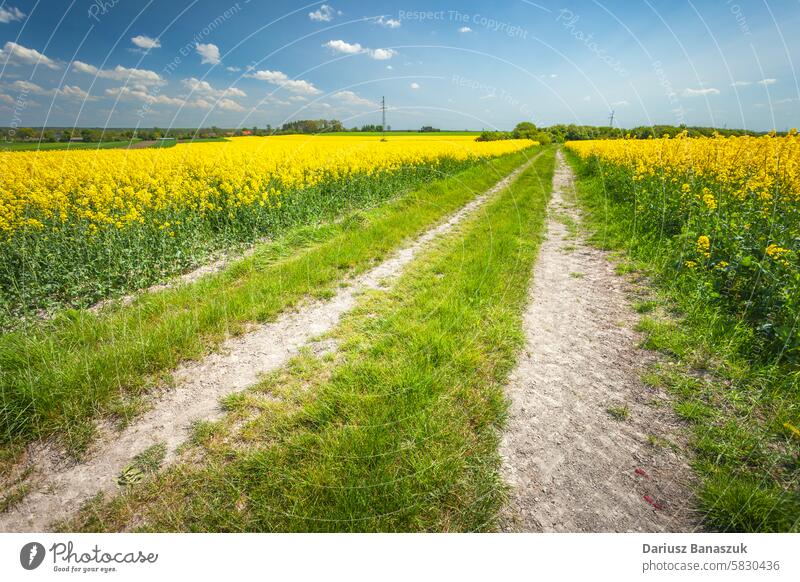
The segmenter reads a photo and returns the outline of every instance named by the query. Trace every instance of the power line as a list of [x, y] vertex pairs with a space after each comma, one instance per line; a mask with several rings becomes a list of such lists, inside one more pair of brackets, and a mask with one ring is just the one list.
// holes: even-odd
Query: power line
[[385, 97], [382, 97], [382, 103], [381, 107], [382, 113], [382, 137], [385, 141], [386, 127], [386, 112]]

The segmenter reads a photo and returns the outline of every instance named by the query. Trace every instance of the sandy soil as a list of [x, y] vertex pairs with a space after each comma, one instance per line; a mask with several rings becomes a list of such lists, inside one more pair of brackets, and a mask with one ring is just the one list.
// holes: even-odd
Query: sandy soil
[[[559, 152], [547, 227], [549, 232], [541, 247], [524, 322], [526, 347], [506, 389], [511, 402], [509, 422], [501, 444], [504, 478], [512, 487], [511, 500], [500, 521], [503, 531], [559, 532], [686, 531], [694, 528], [689, 487], [692, 472], [684, 459], [669, 447], [654, 446], [648, 441], [649, 434], [676, 444], [684, 442], [682, 427], [668, 406], [666, 396], [640, 382], [640, 374], [653, 359], [653, 354], [637, 348], [640, 338], [633, 331], [637, 318], [629, 303], [630, 284], [616, 273], [606, 254], [587, 245], [577, 236], [572, 236], [564, 224], [570, 219], [579, 224], [579, 213], [571, 203], [572, 172]], [[627, 407], [628, 419], [616, 420], [608, 410]]]
[[0, 531], [42, 531], [77, 511], [83, 503], [99, 492], [112, 493], [118, 488], [117, 478], [135, 455], [158, 443], [167, 443], [167, 463], [174, 459], [177, 447], [188, 438], [192, 424], [198, 420], [213, 420], [221, 416], [220, 398], [245, 389], [256, 383], [261, 375], [278, 368], [316, 337], [333, 329], [343, 314], [353, 308], [359, 294], [368, 289], [376, 289], [400, 274], [421, 250], [433, 240], [445, 234], [482, 206], [491, 196], [507, 186], [528, 166], [527, 162], [450, 216], [448, 220], [431, 229], [381, 264], [352, 281], [326, 302], [309, 302], [296, 311], [284, 314], [272, 323], [255, 326], [246, 334], [226, 341], [221, 350], [199, 361], [186, 363], [174, 372], [176, 387], [153, 402], [149, 410], [120, 433], [105, 427], [84, 461], [76, 463], [48, 444], [34, 445], [26, 456], [34, 471], [29, 481], [31, 490], [25, 498], [0, 516]]

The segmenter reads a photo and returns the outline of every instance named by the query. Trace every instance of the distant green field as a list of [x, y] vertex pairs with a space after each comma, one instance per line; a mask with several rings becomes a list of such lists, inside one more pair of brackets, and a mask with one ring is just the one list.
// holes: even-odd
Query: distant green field
[[[20, 142], [0, 143], [0, 151], [71, 150], [102, 149], [125, 148], [143, 141], [140, 138], [128, 141], [92, 142]], [[481, 132], [458, 131], [424, 132], [404, 131], [396, 131], [385, 134], [387, 138], [406, 136], [420, 137], [433, 136], [445, 137], [450, 136], [479, 136]], [[151, 143], [151, 145], [141, 144], [139, 148], [167, 148], [182, 144], [230, 141], [226, 138], [221, 137], [217, 138], [200, 138], [189, 140], [175, 140]], [[369, 137], [382, 137], [382, 132], [334, 132], [319, 135]]]
[[[102, 142], [22, 142], [0, 143], [0, 152], [4, 151], [65, 150], [108, 149], [125, 148], [144, 141], [140, 139], [133, 140]], [[144, 144], [140, 145], [139, 148], [168, 148], [173, 147], [179, 144], [186, 144], [210, 142], [224, 142], [229, 140], [225, 138], [198, 138], [190, 140], [175, 140], [154, 142], [150, 145]]]
[[155, 141], [149, 145], [145, 144], [139, 147], [146, 149], [152, 148], [156, 149], [161, 148], [161, 149], [174, 147], [180, 143], [191, 143], [189, 142], [180, 142], [176, 140], [166, 140], [162, 141]]
[[[428, 132], [404, 131], [390, 131], [386, 133], [387, 138], [402, 136], [417, 136], [421, 137], [430, 136], [479, 136], [481, 132], [475, 131], [450, 131]], [[382, 132], [332, 132], [319, 135], [344, 136], [382, 136]]]
[[207, 142], [224, 142], [231, 141], [227, 138], [223, 137], [218, 137], [214, 138], [197, 138], [184, 140], [182, 139], [177, 142], [179, 144], [204, 143]]
[[92, 149], [106, 149], [126, 147], [141, 140], [133, 140], [92, 143], [93, 142], [23, 142], [0, 143], [0, 151], [20, 151], [43, 150]]

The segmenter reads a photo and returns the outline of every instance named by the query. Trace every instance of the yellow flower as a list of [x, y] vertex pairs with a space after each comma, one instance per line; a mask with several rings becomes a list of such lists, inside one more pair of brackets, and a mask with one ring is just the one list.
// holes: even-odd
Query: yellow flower
[[708, 236], [702, 235], [698, 237], [696, 245], [697, 249], [697, 252], [703, 255], [708, 258], [710, 255], [710, 240]]
[[717, 204], [715, 199], [711, 191], [707, 188], [703, 188], [703, 201], [706, 205], [709, 210], [713, 210], [717, 208]]
[[770, 244], [765, 250], [766, 254], [773, 260], [778, 260], [782, 258], [786, 254], [790, 252], [790, 249], [783, 248], [775, 244]]
[[150, 224], [167, 231], [178, 220], [193, 215], [244, 216], [240, 209], [280, 209], [282, 199], [298, 191], [333, 181], [344, 183], [359, 176], [378, 176], [417, 166], [435, 166], [445, 158], [461, 161], [478, 161], [516, 152], [536, 144], [530, 140], [507, 140], [492, 142], [476, 142], [474, 136], [397, 136], [384, 143], [373, 137], [292, 135], [261, 138], [235, 138], [226, 142], [187, 144], [167, 149], [0, 152], [0, 237], [11, 238], [18, 230], [31, 231], [42, 227], [59, 229], [70, 223], [78, 223], [89, 233], [136, 224]]

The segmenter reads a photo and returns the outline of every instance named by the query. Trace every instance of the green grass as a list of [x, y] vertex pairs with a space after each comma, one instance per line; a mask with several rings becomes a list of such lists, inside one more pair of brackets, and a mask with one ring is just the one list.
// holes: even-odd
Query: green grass
[[369, 294], [332, 334], [340, 347], [332, 359], [318, 359], [308, 352], [255, 388], [225, 399], [227, 416], [217, 423], [202, 423], [194, 433], [199, 449], [188, 453], [192, 461], [177, 465], [110, 502], [95, 501], [64, 530], [116, 530], [129, 527], [149, 531], [477, 531], [492, 529], [506, 494], [499, 472], [498, 440], [507, 405], [503, 387], [524, 340], [520, 326], [534, 261], [542, 235], [553, 170], [553, 149], [547, 149], [528, 171], [467, 222], [416, 260], [390, 291]]
[[18, 503], [28, 494], [30, 487], [28, 484], [17, 484], [6, 490], [0, 498], [0, 513], [4, 512]]
[[141, 296], [133, 305], [96, 314], [85, 311], [64, 311], [52, 321], [0, 336], [0, 436], [3, 446], [10, 447], [56, 434], [73, 453], [79, 454], [91, 440], [97, 418], [113, 415], [125, 422], [138, 409], [141, 396], [162, 380], [160, 376], [184, 359], [198, 357], [219, 345], [225, 335], [243, 332], [246, 322], [266, 322], [306, 297], [334, 289], [345, 276], [360, 273], [473, 198], [526, 159], [535, 149], [482, 163], [447, 179], [436, 181], [368, 211], [354, 211], [342, 219], [295, 228], [219, 274], [205, 278], [192, 285]]
[[167, 450], [165, 443], [157, 443], [134, 457], [132, 463], [123, 470], [118, 478], [118, 484], [127, 486], [137, 483], [148, 476], [154, 474], [161, 466], [166, 456]]
[[553, 217], [559, 222], [564, 225], [567, 231], [567, 235], [565, 238], [571, 239], [575, 239], [578, 235], [578, 225], [574, 218], [571, 215], [564, 212], [556, 212]]
[[174, 140], [160, 140], [154, 141], [156, 142], [149, 146], [148, 145], [149, 149], [164, 149], [174, 147], [179, 144], [178, 140], [172, 139]]
[[800, 531], [800, 438], [786, 425], [800, 427], [800, 372], [795, 364], [770, 360], [757, 347], [760, 340], [752, 326], [722, 309], [712, 294], [699, 291], [695, 282], [675, 273], [671, 244], [642, 230], [628, 209], [606, 194], [601, 176], [584, 173], [582, 164], [572, 155], [568, 155], [580, 174], [577, 189], [595, 245], [608, 249], [624, 250], [625, 260], [618, 270], [618, 274], [644, 273], [650, 282], [652, 296], [634, 303], [637, 311], [647, 313], [638, 326], [645, 336], [644, 347], [661, 352], [664, 360], [646, 373], [644, 381], [669, 391], [677, 414], [691, 427], [694, 457], [693, 466], [699, 478], [697, 489], [698, 512], [706, 528], [715, 531], [777, 532]]
[[658, 305], [658, 301], [648, 300], [642, 300], [634, 302], [633, 307], [636, 312], [642, 314], [648, 313], [654, 310]]
[[7, 151], [32, 151], [39, 150], [43, 151], [62, 150], [112, 149], [121, 148], [125, 148], [140, 141], [139, 139], [130, 140], [103, 142], [41, 142], [10, 142], [0, 143], [0, 152]]
[[606, 412], [615, 420], [620, 421], [625, 421], [629, 419], [630, 415], [630, 408], [626, 405], [617, 405], [606, 408]]

